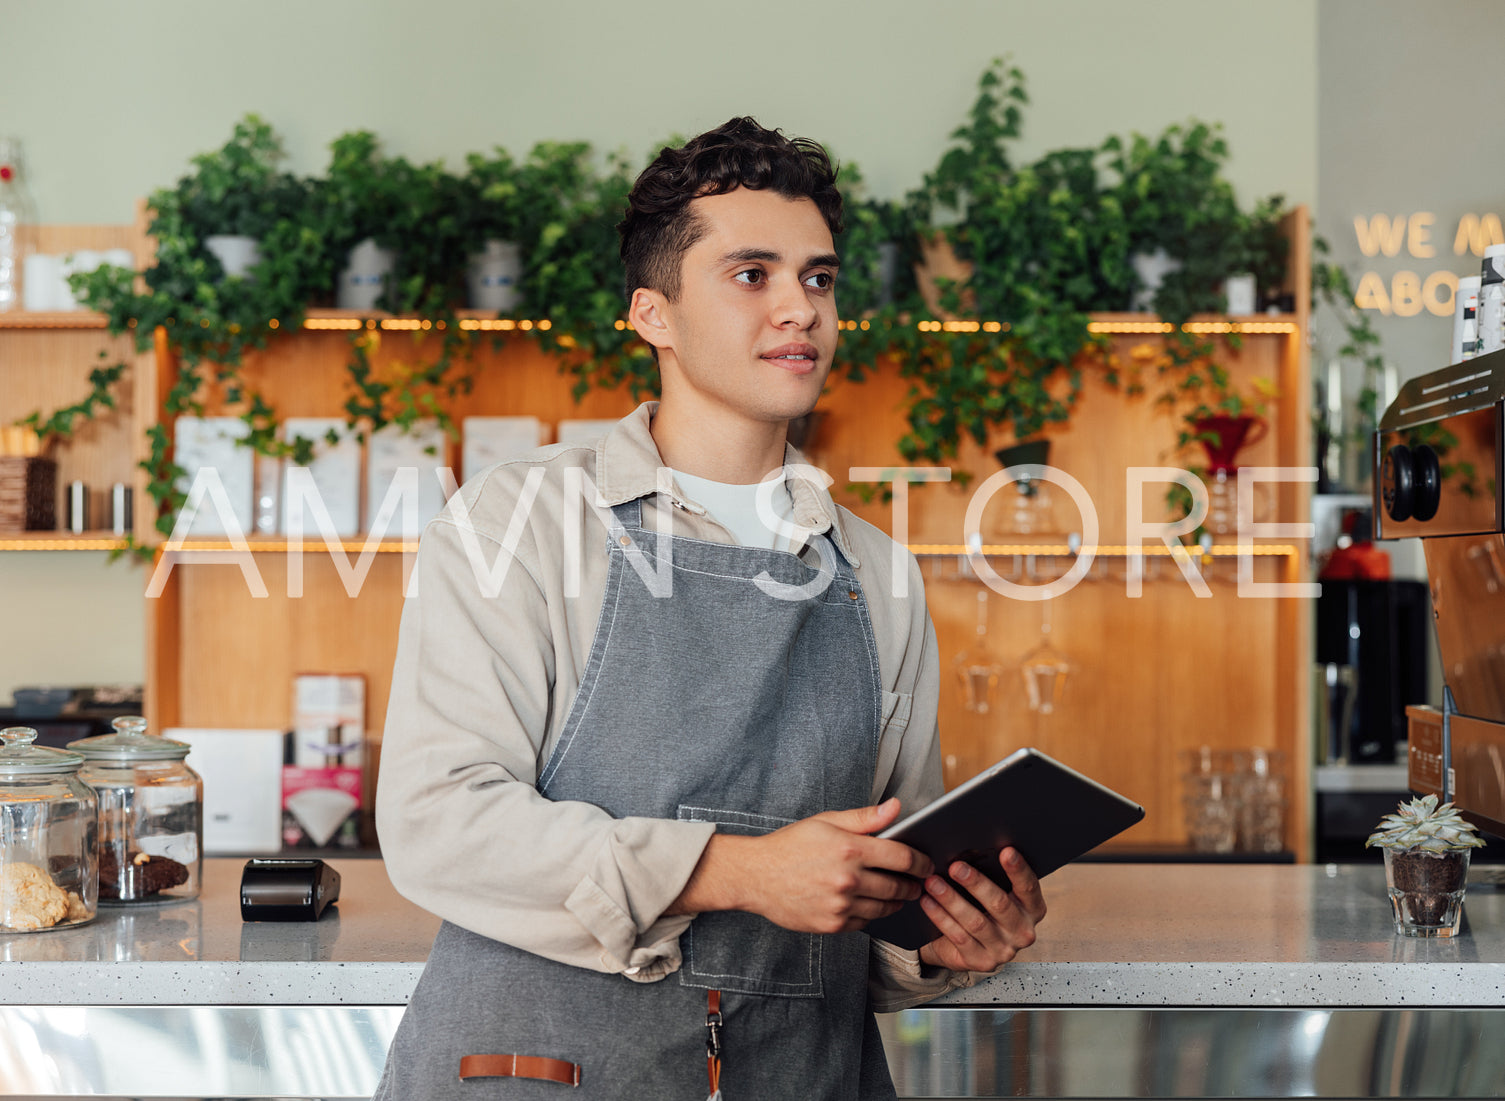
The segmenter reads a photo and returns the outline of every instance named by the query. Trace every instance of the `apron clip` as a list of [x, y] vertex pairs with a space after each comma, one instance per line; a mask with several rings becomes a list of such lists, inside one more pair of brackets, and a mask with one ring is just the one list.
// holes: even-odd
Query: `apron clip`
[[719, 1088], [722, 1044], [721, 1033], [723, 1018], [720, 1011], [721, 991], [711, 989], [708, 993], [706, 1024], [707, 1032], [706, 1048], [709, 1089], [708, 1101], [720, 1101], [721, 1095]]
[[718, 1010], [707, 1014], [706, 1026], [707, 1030], [706, 1050], [708, 1058], [719, 1059], [722, 1051], [721, 1031], [724, 1019]]

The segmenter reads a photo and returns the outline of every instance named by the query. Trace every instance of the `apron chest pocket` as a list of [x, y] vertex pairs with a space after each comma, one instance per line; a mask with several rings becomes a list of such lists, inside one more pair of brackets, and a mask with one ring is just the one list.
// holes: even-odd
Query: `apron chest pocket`
[[[679, 972], [683, 986], [785, 997], [822, 997], [822, 936], [783, 929], [761, 916], [734, 911], [716, 911], [699, 914], [681, 937], [683, 964]], [[739, 811], [681, 805], [676, 809], [679, 820], [715, 823], [718, 832], [745, 835], [765, 834], [789, 824], [794, 820]]]

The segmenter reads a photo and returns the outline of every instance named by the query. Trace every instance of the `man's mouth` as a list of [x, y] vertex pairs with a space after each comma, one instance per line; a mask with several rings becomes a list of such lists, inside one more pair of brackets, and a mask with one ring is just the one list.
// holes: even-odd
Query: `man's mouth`
[[791, 344], [772, 349], [761, 357], [783, 368], [803, 373], [813, 369], [818, 359], [818, 351], [813, 345], [803, 344]]

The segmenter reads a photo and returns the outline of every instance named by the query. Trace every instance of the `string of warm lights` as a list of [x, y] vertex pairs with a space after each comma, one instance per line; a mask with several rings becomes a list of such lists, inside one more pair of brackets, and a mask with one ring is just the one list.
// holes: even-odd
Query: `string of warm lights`
[[[428, 319], [312, 316], [304, 319], [302, 328], [312, 331], [354, 331], [362, 329], [398, 331], [445, 330], [447, 322]], [[0, 315], [0, 328], [65, 329], [100, 329], [108, 326], [105, 317], [85, 310], [67, 313], [45, 313]], [[1182, 324], [1181, 331], [1196, 334], [1295, 334], [1300, 328], [1294, 321], [1201, 321]], [[1009, 322], [967, 320], [925, 320], [914, 323], [919, 332], [978, 333], [1010, 332]], [[549, 331], [553, 325], [549, 319], [499, 319], [462, 318], [458, 327], [465, 331]], [[1113, 335], [1172, 333], [1176, 327], [1167, 322], [1115, 320], [1088, 322], [1088, 332]], [[870, 331], [870, 320], [846, 319], [837, 322], [842, 331]], [[613, 323], [616, 331], [633, 330], [632, 324], [620, 319]], [[280, 329], [280, 319], [270, 319], [268, 328]]]

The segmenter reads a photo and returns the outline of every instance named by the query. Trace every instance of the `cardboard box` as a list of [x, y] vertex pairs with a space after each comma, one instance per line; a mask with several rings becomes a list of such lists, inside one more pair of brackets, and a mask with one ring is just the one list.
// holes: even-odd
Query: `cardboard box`
[[362, 674], [298, 674], [293, 681], [293, 721], [282, 769], [281, 831], [284, 848], [358, 848], [361, 843], [364, 779], [366, 682]]
[[282, 769], [282, 797], [281, 840], [284, 848], [359, 848], [361, 841], [362, 797], [362, 769], [349, 767], [312, 768], [289, 765]]

